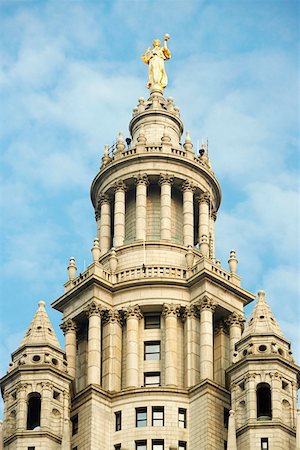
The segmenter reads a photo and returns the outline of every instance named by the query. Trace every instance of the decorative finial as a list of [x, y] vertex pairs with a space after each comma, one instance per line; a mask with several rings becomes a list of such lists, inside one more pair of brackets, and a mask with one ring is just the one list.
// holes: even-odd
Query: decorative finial
[[168, 80], [164, 65], [164, 60], [170, 59], [171, 55], [170, 51], [167, 47], [167, 42], [170, 38], [170, 34], [164, 34], [164, 46], [162, 47], [159, 39], [153, 39], [153, 48], [148, 47], [146, 51], [142, 56], [142, 60], [149, 65], [149, 81], [147, 86], [150, 90], [150, 93], [156, 92], [163, 93], [163, 89], [167, 86]]
[[98, 262], [100, 257], [100, 253], [99, 240], [97, 237], [95, 240], [94, 238], [94, 244], [92, 250], [91, 249], [92, 255], [93, 261], [94, 261]]
[[231, 274], [235, 274], [237, 269], [238, 261], [236, 257], [236, 253], [235, 250], [231, 250], [230, 253], [230, 257], [228, 261], [230, 272]]
[[68, 268], [67, 268], [69, 276], [69, 280], [71, 280], [71, 281], [75, 279], [76, 275], [77, 268], [75, 264], [75, 259], [76, 258], [72, 257], [70, 259]]
[[265, 291], [261, 290], [259, 290], [258, 293], [258, 300], [263, 301], [265, 301]]
[[45, 301], [39, 301], [38, 303], [39, 309], [44, 309], [46, 304]]

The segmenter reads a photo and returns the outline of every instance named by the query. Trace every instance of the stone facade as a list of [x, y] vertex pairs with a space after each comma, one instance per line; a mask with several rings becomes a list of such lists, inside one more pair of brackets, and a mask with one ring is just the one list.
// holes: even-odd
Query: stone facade
[[5, 404], [3, 431], [4, 449], [45, 450], [67, 449], [78, 450], [187, 450], [263, 450], [296, 449], [296, 395], [300, 370], [291, 357], [290, 345], [282, 334], [261, 292], [254, 311], [244, 331], [244, 306], [253, 301], [256, 296], [241, 287], [235, 252], [231, 250], [228, 269], [224, 269], [215, 258], [214, 224], [221, 199], [221, 189], [212, 169], [205, 147], [197, 157], [188, 132], [182, 145], [183, 126], [178, 109], [171, 98], [165, 99], [161, 93], [152, 92], [148, 100], [139, 99], [129, 126], [132, 141], [126, 146], [121, 132], [111, 154], [106, 145], [101, 167], [92, 184], [91, 194], [97, 225], [97, 233], [92, 250], [92, 262], [84, 272], [77, 275], [74, 257], [70, 259], [64, 293], [51, 305], [63, 314], [61, 327], [65, 337], [65, 354], [60, 348], [42, 304], [27, 334], [16, 352], [8, 372], [1, 381]]

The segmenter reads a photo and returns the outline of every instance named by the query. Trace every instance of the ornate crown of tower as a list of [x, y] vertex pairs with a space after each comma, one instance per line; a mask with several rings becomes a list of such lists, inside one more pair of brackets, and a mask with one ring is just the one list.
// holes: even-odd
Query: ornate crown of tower
[[[245, 318], [243, 308], [256, 297], [240, 286], [240, 278], [236, 273], [238, 261], [234, 250], [230, 251], [229, 269], [224, 269], [215, 257], [214, 225], [221, 199], [221, 189], [212, 169], [205, 146], [195, 155], [189, 131], [182, 144], [183, 127], [179, 110], [172, 98], [163, 95], [167, 80], [164, 62], [172, 57], [167, 45], [169, 36], [165, 35], [163, 47], [157, 38], [141, 58], [149, 65], [149, 99], [140, 98], [129, 123], [130, 138], [124, 140], [122, 132], [113, 147], [106, 145], [100, 169], [91, 186], [91, 196], [97, 223], [97, 233], [92, 250], [92, 262], [84, 272], [77, 275], [75, 259], [71, 258], [68, 268], [69, 280], [65, 283], [63, 295], [53, 303], [53, 307], [63, 313], [62, 329], [65, 335], [68, 376], [72, 379], [71, 398], [71, 449], [113, 450], [214, 450], [226, 448], [234, 450], [240, 445], [240, 450], [259, 448], [261, 438], [276, 442], [270, 428], [258, 428], [255, 436], [235, 427], [234, 412], [230, 408], [238, 409], [235, 391], [232, 400], [228, 380], [242, 379], [242, 373], [249, 373], [252, 360], [242, 353], [259, 345], [255, 317], [242, 336]], [[269, 318], [267, 324], [271, 333], [259, 347], [281, 348], [288, 359], [288, 345], [279, 330], [274, 335]], [[292, 422], [281, 435], [281, 442], [296, 439]], [[285, 359], [286, 379], [295, 382], [295, 367]], [[255, 408], [252, 389], [251, 404], [245, 406], [246, 414]], [[270, 365], [273, 372], [275, 362], [266, 360], [262, 372]], [[61, 447], [59, 443], [46, 448], [57, 450]], [[248, 427], [246, 419], [237, 426]], [[13, 380], [9, 372], [4, 380]], [[295, 401], [292, 393], [290, 402]]]

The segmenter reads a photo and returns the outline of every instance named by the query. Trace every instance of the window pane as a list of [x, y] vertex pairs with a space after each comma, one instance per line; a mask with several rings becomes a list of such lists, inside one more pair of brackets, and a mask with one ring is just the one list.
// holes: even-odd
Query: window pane
[[151, 373], [145, 373], [144, 376], [144, 382], [145, 386], [160, 386], [160, 373], [158, 372], [155, 372]]
[[136, 427], [143, 427], [147, 426], [147, 408], [137, 408], [136, 411]]
[[136, 441], [136, 450], [147, 450], [147, 441]]
[[160, 314], [145, 314], [144, 319], [145, 329], [159, 329], [160, 327]]
[[145, 354], [144, 359], [147, 360], [160, 360], [160, 343], [159, 341], [156, 341], [152, 342], [145, 342], [144, 348], [145, 350]]
[[186, 450], [187, 446], [186, 448], [186, 442], [182, 441], [181, 440], [178, 444], [178, 450]]
[[152, 410], [152, 426], [164, 426], [164, 408], [162, 407], [153, 407]]
[[164, 441], [162, 440], [153, 440], [152, 443], [152, 450], [164, 450]]
[[178, 426], [181, 428], [186, 428], [186, 409], [182, 408], [179, 408], [178, 411]]

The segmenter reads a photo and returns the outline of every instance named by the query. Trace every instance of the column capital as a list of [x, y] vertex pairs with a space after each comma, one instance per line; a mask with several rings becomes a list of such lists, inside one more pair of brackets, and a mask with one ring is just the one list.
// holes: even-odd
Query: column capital
[[129, 318], [137, 318], [138, 320], [142, 318], [143, 316], [140, 309], [139, 305], [135, 305], [133, 306], [129, 306], [126, 311], [124, 317], [126, 321]]
[[200, 300], [198, 304], [200, 311], [207, 310], [211, 310], [209, 311], [214, 312], [217, 306], [215, 302], [211, 299], [205, 295], [200, 299]]
[[174, 177], [168, 174], [169, 173], [163, 174], [162, 173], [160, 174], [159, 185], [165, 184], [169, 184], [172, 185], [174, 180]]
[[64, 335], [69, 332], [74, 331], [72, 332], [76, 332], [78, 328], [75, 321], [72, 319], [67, 319], [67, 320], [63, 322], [60, 326], [61, 330], [63, 331]]
[[272, 380], [276, 380], [280, 381], [282, 378], [282, 377], [279, 372], [275, 371], [277, 372], [271, 372], [269, 373], [270, 377]]
[[194, 193], [196, 188], [193, 183], [189, 180], [185, 180], [182, 185], [181, 188], [182, 191], [190, 191]]
[[205, 192], [203, 193], [197, 197], [197, 199], [199, 202], [200, 203], [205, 203], [209, 204], [210, 202], [210, 196], [209, 192]]
[[24, 392], [28, 389], [26, 388], [30, 385], [27, 383], [22, 383], [17, 386], [17, 391]]
[[136, 185], [141, 184], [143, 184], [147, 186], [149, 185], [149, 182], [147, 174], [139, 174], [139, 175], [134, 177], [134, 178]]
[[199, 310], [197, 306], [198, 305], [192, 305], [186, 306], [182, 308], [182, 320], [184, 321], [189, 317], [199, 318]]
[[106, 309], [103, 316], [104, 323], [106, 324], [111, 323], [109, 324], [118, 323], [120, 326], [122, 323], [122, 319], [119, 311], [115, 309]]
[[215, 332], [216, 334], [219, 333], [223, 332], [227, 334], [228, 334], [228, 330], [227, 330], [225, 321], [224, 320], [220, 320], [216, 325], [215, 328]]
[[117, 191], [121, 191], [126, 192], [127, 190], [127, 186], [124, 181], [120, 179], [121, 180], [116, 181], [114, 184], [114, 188], [115, 192]]
[[163, 307], [163, 311], [162, 315], [166, 317], [168, 316], [172, 316], [179, 317], [180, 313], [181, 307], [180, 305], [171, 303], [172, 304], [164, 304]]
[[101, 205], [105, 203], [110, 203], [110, 200], [108, 194], [101, 193], [98, 198], [98, 207], [99, 207], [103, 206]]
[[85, 312], [89, 319], [92, 316], [97, 316], [101, 317], [103, 313], [103, 310], [102, 306], [93, 301], [85, 308]]
[[49, 382], [42, 382], [41, 384], [43, 391], [44, 389], [47, 390], [52, 390], [53, 386], [53, 384]]
[[[96, 210], [95, 211], [95, 220], [98, 221], [99, 220], [101, 215], [99, 209], [98, 209]], [[98, 206], [99, 208], [99, 205]]]
[[214, 209], [212, 209], [211, 212], [211, 217], [214, 221], [215, 222], [217, 218], [217, 211]]
[[244, 323], [246, 320], [242, 315], [235, 312], [233, 312], [225, 319], [225, 323], [229, 326], [238, 325], [242, 330], [244, 326]]

